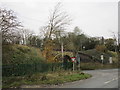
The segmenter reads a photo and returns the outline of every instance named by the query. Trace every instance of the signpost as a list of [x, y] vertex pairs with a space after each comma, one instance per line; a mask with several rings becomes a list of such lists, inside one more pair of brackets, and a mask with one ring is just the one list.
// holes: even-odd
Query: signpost
[[73, 64], [73, 72], [74, 70], [75, 65], [74, 67], [74, 65], [76, 57], [71, 57]]

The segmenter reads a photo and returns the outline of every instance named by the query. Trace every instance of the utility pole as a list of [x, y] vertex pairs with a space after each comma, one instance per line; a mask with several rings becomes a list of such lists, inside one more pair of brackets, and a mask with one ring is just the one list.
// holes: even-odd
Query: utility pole
[[[63, 60], [63, 42], [61, 42], [61, 48], [62, 58], [62, 62], [65, 62]], [[63, 63], [62, 64], [63, 67]]]
[[63, 41], [61, 44], [61, 48], [62, 58], [63, 60]]

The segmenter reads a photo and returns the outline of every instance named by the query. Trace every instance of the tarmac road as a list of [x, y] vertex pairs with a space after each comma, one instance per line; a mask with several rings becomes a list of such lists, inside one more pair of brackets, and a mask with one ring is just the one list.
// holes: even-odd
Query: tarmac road
[[92, 75], [92, 77], [88, 79], [84, 80], [77, 81], [63, 84], [55, 87], [58, 88], [118, 88], [118, 69], [109, 69], [105, 70], [93, 70], [85, 71], [83, 72], [88, 73]]

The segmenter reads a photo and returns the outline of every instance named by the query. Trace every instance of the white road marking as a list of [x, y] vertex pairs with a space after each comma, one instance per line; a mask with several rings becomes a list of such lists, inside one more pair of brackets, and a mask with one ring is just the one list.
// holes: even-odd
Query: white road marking
[[117, 78], [113, 78], [112, 80], [104, 82], [106, 84], [107, 84], [113, 81], [119, 79]]
[[112, 82], [110, 81], [105, 81], [107, 82], [103, 82], [106, 84]]

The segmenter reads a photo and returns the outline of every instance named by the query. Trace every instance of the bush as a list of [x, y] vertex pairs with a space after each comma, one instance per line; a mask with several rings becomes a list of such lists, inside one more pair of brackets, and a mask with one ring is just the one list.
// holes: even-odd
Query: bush
[[107, 49], [105, 45], [97, 45], [96, 48], [97, 51], [106, 52], [107, 52]]

